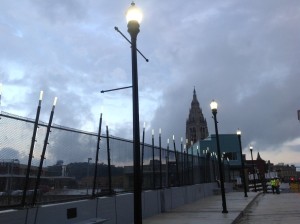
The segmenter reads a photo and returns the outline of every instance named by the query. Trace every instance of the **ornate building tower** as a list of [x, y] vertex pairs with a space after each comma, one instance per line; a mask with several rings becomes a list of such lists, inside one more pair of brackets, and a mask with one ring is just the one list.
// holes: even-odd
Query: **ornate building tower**
[[189, 116], [186, 122], [186, 139], [188, 139], [188, 143], [187, 146], [190, 146], [190, 142], [193, 141], [194, 143], [200, 140], [207, 138], [209, 134], [208, 131], [207, 124], [206, 120], [203, 115], [202, 110], [199, 103], [197, 99], [195, 88], [194, 87], [193, 95], [193, 99], [191, 103], [191, 107], [189, 112]]

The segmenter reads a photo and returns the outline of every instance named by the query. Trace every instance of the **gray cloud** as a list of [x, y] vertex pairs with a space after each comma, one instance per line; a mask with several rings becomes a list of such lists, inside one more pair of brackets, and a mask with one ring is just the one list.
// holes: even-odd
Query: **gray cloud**
[[[209, 126], [209, 132], [214, 133], [209, 104], [212, 99], [219, 101], [219, 111], [218, 116], [220, 133], [234, 133], [238, 127], [243, 131], [243, 144], [245, 148], [253, 142], [263, 151], [271, 147], [281, 149], [282, 143], [293, 140], [298, 137], [299, 129], [296, 116], [300, 94], [298, 90], [300, 48], [299, 44], [300, 32], [297, 28], [299, 21], [299, 1], [291, 0], [286, 3], [272, 0], [244, 2], [234, 0], [228, 1], [192, 1], [183, 4], [182, 1], [164, 2], [155, 0], [135, 2], [144, 10], [144, 19], [138, 39], [138, 47], [150, 60], [149, 64], [138, 56], [141, 122], [147, 121], [147, 141], [150, 141], [151, 128], [162, 128], [164, 142], [174, 134], [177, 139], [185, 136], [185, 121], [188, 116], [194, 86], [195, 86], [200, 104]], [[122, 2], [118, 3], [97, 1], [29, 1], [15, 2], [2, 0], [0, 10], [1, 16], [0, 25], [1, 40], [0, 65], [1, 83], [23, 94], [21, 98], [8, 101], [4, 96], [12, 93], [3, 92], [4, 110], [19, 111], [20, 115], [34, 117], [40, 90], [44, 90], [44, 98], [41, 119], [48, 120], [54, 96], [59, 98], [53, 122], [76, 128], [91, 126], [89, 131], [97, 130], [101, 105], [107, 108], [104, 117], [113, 126], [111, 134], [126, 138], [132, 138], [131, 116], [131, 90], [100, 95], [100, 90], [131, 85], [131, 68], [130, 45], [113, 29], [116, 25], [128, 37], [124, 14], [130, 3]], [[116, 121], [109, 115], [113, 115], [120, 120]]]

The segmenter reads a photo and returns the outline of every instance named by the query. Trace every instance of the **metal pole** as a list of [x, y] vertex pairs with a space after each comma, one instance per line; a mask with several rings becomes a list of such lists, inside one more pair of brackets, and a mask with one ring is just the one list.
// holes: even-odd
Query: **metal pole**
[[109, 194], [112, 194], [113, 193], [112, 188], [111, 173], [111, 168], [110, 159], [111, 161], [110, 154], [109, 138], [109, 135], [108, 126], [106, 126], [107, 142], [107, 154], [108, 170], [108, 174]]
[[244, 197], [248, 197], [247, 193], [247, 189], [245, 175], [245, 170], [244, 161], [242, 153], [241, 135], [242, 134], [237, 134], [239, 142], [240, 150], [241, 163], [242, 167], [242, 173], [241, 171], [243, 181], [244, 193]]
[[178, 154], [176, 148], [175, 139], [173, 135], [173, 140], [174, 150], [175, 156], [176, 170], [176, 175], [177, 179], [176, 177], [177, 181], [176, 180], [178, 186], [179, 185], [180, 185], [179, 169], [178, 156]]
[[186, 153], [184, 149], [183, 156], [183, 173], [184, 171], [183, 178], [183, 183], [185, 186], [186, 182], [186, 175], [187, 177], [186, 172], [186, 154], [185, 156]]
[[113, 91], [125, 89], [130, 88], [132, 88], [132, 86], [126, 86], [128, 87], [114, 88], [116, 89], [102, 90], [101, 93], [103, 93]]
[[193, 152], [193, 143], [191, 146], [191, 151], [192, 155], [191, 153], [192, 162], [191, 160], [192, 171], [191, 169], [192, 173], [192, 180], [191, 184], [194, 184], [194, 163], [193, 159], [194, 161]]
[[143, 176], [144, 177], [143, 173], [144, 163], [144, 149], [145, 133], [145, 124], [143, 128], [142, 143], [142, 154], [141, 158], [142, 156], [141, 161], [141, 183], [143, 186], [143, 180], [144, 180]]
[[137, 36], [139, 32], [139, 23], [136, 21], [130, 21], [128, 24], [128, 31], [131, 36], [131, 44], [132, 66], [132, 87], [133, 109], [133, 147], [134, 169], [134, 224], [138, 224], [142, 223], [142, 209], [141, 188], [140, 162], [140, 143], [139, 120], [139, 106], [138, 85], [138, 81], [137, 58], [137, 49], [136, 44]]
[[227, 156], [228, 168], [229, 182], [231, 182], [231, 178], [230, 167], [230, 163], [228, 158]]
[[201, 175], [200, 162], [200, 156], [198, 148], [197, 150], [198, 164], [199, 180], [199, 183], [201, 183]]
[[181, 184], [184, 185], [184, 161], [183, 146], [183, 141], [181, 137]]
[[256, 184], [255, 169], [253, 158], [252, 149], [253, 148], [250, 148], [251, 156], [252, 163], [253, 173], [254, 188], [255, 193], [256, 191], [257, 193]]
[[222, 205], [223, 209], [222, 213], [228, 213], [226, 203], [225, 190], [224, 183], [223, 168], [221, 160], [221, 156], [220, 147], [219, 138], [217, 122], [216, 113], [217, 115], [217, 110], [212, 110], [215, 126], [216, 137], [217, 147], [218, 160], [219, 168], [219, 172], [221, 185], [222, 201]]
[[167, 144], [166, 160], [166, 186], [168, 189], [169, 185], [169, 138]]
[[24, 208], [25, 204], [27, 190], [29, 183], [29, 177], [30, 173], [31, 165], [33, 154], [34, 147], [36, 140], [36, 136], [38, 127], [38, 123], [40, 114], [42, 98], [43, 92], [41, 91], [40, 95], [39, 104], [38, 104], [36, 116], [34, 125], [32, 139], [31, 143], [30, 150], [27, 167], [25, 181], [22, 198], [21, 204]]
[[[132, 44], [128, 39], [118, 28], [119, 27], [115, 27], [115, 30], [121, 34], [130, 44]], [[141, 56], [145, 59], [146, 62], [149, 62], [149, 58], [148, 60], [139, 50], [138, 48], [137, 51], [138, 52], [139, 52]]]
[[92, 195], [94, 198], [95, 194], [96, 185], [97, 177], [97, 172], [98, 166], [99, 154], [100, 146], [101, 136], [102, 120], [102, 112], [100, 115], [99, 127], [98, 129], [97, 144], [96, 155], [94, 173], [93, 186]]
[[88, 158], [87, 171], [87, 178], [86, 189], [87, 187], [86, 191], [87, 189], [86, 193], [88, 196], [88, 184], [89, 170], [89, 164], [92, 159], [93, 158]]
[[54, 101], [50, 115], [49, 122], [48, 122], [46, 134], [45, 138], [42, 152], [39, 166], [36, 183], [34, 190], [32, 201], [32, 205], [35, 205], [36, 202], [37, 192], [39, 186], [41, 173], [42, 173], [42, 169], [44, 160], [49, 138], [51, 130], [50, 131], [54, 114], [55, 107], [57, 98], [55, 98]]
[[155, 160], [154, 145], [154, 130], [152, 130], [152, 188], [155, 189]]
[[188, 150], [188, 146], [186, 149], [186, 173], [187, 171], [186, 179], [186, 183], [187, 185], [190, 184], [190, 179], [189, 164], [189, 159]]
[[206, 184], [207, 180], [207, 166], [206, 168], [207, 164], [207, 157], [206, 150], [203, 150], [204, 160], [204, 181]]
[[162, 155], [161, 140], [161, 129], [159, 132], [159, 153], [160, 167], [159, 166], [160, 172], [160, 189], [162, 189]]

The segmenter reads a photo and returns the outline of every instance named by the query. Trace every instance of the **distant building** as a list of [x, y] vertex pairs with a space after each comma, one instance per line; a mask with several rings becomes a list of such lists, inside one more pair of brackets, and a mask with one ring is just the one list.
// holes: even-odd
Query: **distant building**
[[194, 143], [200, 140], [202, 140], [208, 137], [209, 133], [208, 132], [207, 124], [206, 120], [203, 115], [202, 110], [198, 101], [197, 98], [195, 89], [194, 88], [193, 94], [193, 98], [191, 103], [191, 107], [189, 111], [189, 116], [186, 122], [186, 139], [188, 139], [187, 147], [191, 146], [191, 140]]
[[292, 178], [297, 178], [297, 174], [296, 167], [294, 165], [290, 165], [282, 163], [280, 163], [273, 166], [273, 171], [276, 171], [278, 175], [278, 177], [285, 181], [289, 181], [291, 177]]
[[[220, 147], [220, 151], [223, 156], [225, 159], [224, 164], [229, 164], [229, 170], [230, 168], [229, 176], [228, 178], [232, 181], [241, 176], [241, 160], [239, 144], [237, 135], [235, 134], [219, 134]], [[207, 154], [212, 155], [216, 155], [217, 153], [217, 149], [216, 136], [217, 135], [213, 134], [211, 136], [203, 140], [198, 141], [193, 147], [194, 154], [198, 153], [194, 150], [199, 150], [200, 155]], [[228, 157], [228, 162], [227, 160]]]
[[[4, 159], [0, 161], [0, 192], [10, 192], [16, 190], [22, 190], [23, 188], [26, 175], [27, 168], [27, 164], [22, 164], [19, 160], [15, 159]], [[72, 187], [76, 186], [75, 179], [74, 177], [65, 177], [61, 175], [62, 167], [58, 164], [57, 169], [58, 172], [54, 175], [47, 168], [43, 168], [41, 177], [40, 182], [40, 189], [44, 186], [50, 186], [56, 189], [62, 188], [65, 186], [72, 186]], [[38, 167], [32, 165], [30, 171], [28, 189], [30, 190], [34, 189], [36, 181], [38, 171]]]
[[[263, 179], [268, 172], [270, 172], [269, 165], [270, 167], [269, 161], [268, 163], [263, 159], [261, 157], [259, 151], [257, 154], [257, 159], [253, 158], [253, 162], [252, 164], [252, 159], [248, 160], [245, 161], [245, 166], [248, 167], [248, 174], [252, 174], [254, 173], [256, 174], [256, 178]], [[253, 171], [253, 167], [254, 165], [254, 169]]]

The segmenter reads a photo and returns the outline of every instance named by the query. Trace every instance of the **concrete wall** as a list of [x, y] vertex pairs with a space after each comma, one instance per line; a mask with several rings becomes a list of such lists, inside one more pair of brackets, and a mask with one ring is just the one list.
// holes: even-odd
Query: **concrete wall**
[[[59, 224], [61, 223], [68, 224], [80, 222], [89, 219], [99, 217], [106, 219], [108, 219], [107, 224], [126, 224], [133, 223], [134, 216], [133, 211], [133, 193], [128, 193], [109, 197], [104, 197], [88, 200], [83, 200], [57, 204], [44, 205], [34, 208], [30, 208], [18, 210], [13, 209], [4, 211], [0, 211], [0, 223], [21, 224]], [[144, 191], [142, 194], [142, 209], [144, 218], [152, 216], [156, 214], [170, 210], [185, 204], [193, 202], [205, 197], [213, 195], [213, 190], [217, 188], [217, 183], [207, 183], [205, 184], [201, 184], [150, 191]], [[227, 192], [232, 190], [232, 184], [226, 184], [225, 187]]]

